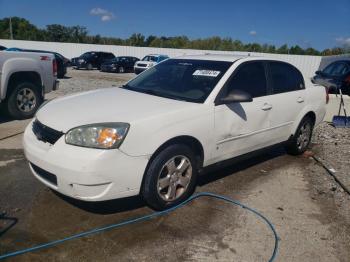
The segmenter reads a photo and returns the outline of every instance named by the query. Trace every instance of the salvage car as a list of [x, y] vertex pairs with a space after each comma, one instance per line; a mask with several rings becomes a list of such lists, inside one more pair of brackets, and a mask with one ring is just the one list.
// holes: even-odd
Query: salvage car
[[325, 114], [326, 96], [325, 88], [306, 82], [298, 69], [285, 62], [264, 58], [241, 56], [199, 55], [201, 56], [187, 56], [166, 60], [144, 72], [121, 87], [102, 89], [56, 99], [48, 103], [39, 110], [35, 118], [25, 130], [23, 143], [25, 155], [29, 162], [29, 167], [36, 178], [49, 187], [65, 195], [85, 201], [100, 201], [132, 196], [140, 194], [153, 209], [166, 209], [180, 203], [190, 196], [195, 189], [197, 177], [205, 169], [215, 164], [283, 142], [288, 152], [294, 155], [303, 154], [310, 142], [313, 128], [322, 121]]
[[132, 72], [134, 71], [134, 66], [137, 61], [139, 61], [139, 59], [135, 57], [127, 56], [120, 56], [115, 58], [114, 58], [105, 62], [101, 65], [101, 67], [100, 71], [105, 72], [115, 72], [119, 73]]
[[321, 85], [326, 87], [331, 94], [337, 94], [339, 88], [342, 90], [343, 94], [346, 94], [350, 96], [350, 60], [340, 60], [330, 64], [322, 70], [316, 71], [315, 75], [312, 79], [313, 83]]
[[166, 55], [152, 54], [144, 57], [142, 60], [135, 63], [134, 70], [135, 74], [138, 74], [150, 68], [164, 60], [170, 58]]
[[111, 59], [115, 58], [115, 55], [109, 52], [98, 52], [92, 51], [94, 52], [87, 52], [78, 57], [73, 58], [71, 61], [72, 61], [72, 65], [75, 69], [79, 69], [83, 68], [84, 69], [91, 70], [95, 68], [100, 70], [101, 64]]

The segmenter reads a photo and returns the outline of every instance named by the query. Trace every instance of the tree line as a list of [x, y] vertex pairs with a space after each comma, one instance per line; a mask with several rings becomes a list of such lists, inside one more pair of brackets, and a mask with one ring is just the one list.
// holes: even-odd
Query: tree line
[[[147, 47], [175, 48], [209, 50], [236, 51], [242, 51], [285, 54], [310, 55], [336, 55], [343, 54], [350, 50], [340, 47], [336, 47], [320, 51], [310, 47], [304, 49], [298, 45], [290, 46], [286, 44], [278, 47], [274, 45], [254, 43], [244, 43], [239, 40], [236, 40], [229, 37], [225, 38], [215, 36], [206, 38], [190, 39], [186, 36], [176, 36], [172, 37], [158, 36], [151, 35], [147, 37], [139, 33], [135, 33], [126, 39], [115, 37], [106, 37], [99, 35], [90, 35], [86, 27], [82, 26], [65, 26], [58, 24], [53, 24], [47, 25], [43, 30], [37, 27], [24, 18], [16, 17], [11, 17], [13, 39], [22, 40], [80, 43], [95, 44], [118, 45], [130, 46]], [[10, 39], [11, 35], [10, 30], [10, 18], [0, 19], [0, 39]]]

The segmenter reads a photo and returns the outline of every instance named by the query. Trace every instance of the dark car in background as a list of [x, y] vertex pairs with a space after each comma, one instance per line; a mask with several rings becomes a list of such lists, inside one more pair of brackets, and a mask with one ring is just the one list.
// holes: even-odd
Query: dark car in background
[[312, 78], [312, 82], [326, 87], [330, 93], [334, 94], [338, 93], [338, 89], [341, 88], [343, 94], [350, 95], [350, 60], [340, 60], [334, 62], [330, 64], [321, 71], [316, 71], [316, 75]]
[[7, 49], [5, 46], [1, 46], [0, 44], [0, 51]]
[[15, 48], [7, 48], [6, 51], [7, 51], [29, 52], [48, 53], [49, 53], [54, 55], [56, 60], [57, 66], [57, 77], [59, 78], [63, 78], [67, 72], [67, 66], [69, 65], [70, 61], [70, 60], [66, 58], [62, 55], [56, 52], [42, 50], [38, 50], [26, 49], [19, 48], [13, 47]]
[[112, 59], [115, 58], [115, 55], [109, 52], [104, 52], [90, 51], [92, 52], [87, 52], [78, 57], [73, 58], [72, 61], [72, 66], [78, 69], [85, 68], [83, 69], [91, 70], [95, 68], [100, 69], [102, 64], [107, 61]]
[[134, 64], [141, 59], [137, 59], [139, 58], [128, 56], [119, 56], [105, 62], [101, 65], [101, 67], [100, 71], [105, 72], [115, 72], [119, 73], [130, 72], [134, 72]]

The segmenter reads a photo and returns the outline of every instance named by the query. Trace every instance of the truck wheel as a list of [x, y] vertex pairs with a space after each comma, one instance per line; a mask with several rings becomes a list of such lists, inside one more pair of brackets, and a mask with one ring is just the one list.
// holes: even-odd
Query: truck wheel
[[301, 121], [297, 129], [295, 134], [288, 143], [286, 147], [287, 154], [288, 153], [292, 155], [299, 155], [305, 152], [311, 141], [312, 134], [314, 125], [314, 122], [310, 117], [306, 116]]
[[10, 116], [16, 119], [23, 119], [32, 118], [41, 104], [43, 100], [41, 95], [40, 88], [29, 82], [24, 82], [17, 85], [10, 93], [6, 102], [7, 104], [7, 111]]
[[198, 171], [196, 163], [196, 159], [191, 149], [184, 145], [176, 144], [177, 145], [172, 145], [166, 148], [155, 157], [150, 164], [146, 172], [143, 185], [141, 191], [143, 197], [149, 206], [157, 210], [163, 210], [179, 204], [188, 198], [193, 192], [195, 188]]

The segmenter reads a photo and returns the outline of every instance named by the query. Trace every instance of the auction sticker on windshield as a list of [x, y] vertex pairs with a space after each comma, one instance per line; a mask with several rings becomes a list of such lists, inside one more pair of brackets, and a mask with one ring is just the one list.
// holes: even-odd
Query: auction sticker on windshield
[[196, 70], [193, 74], [193, 75], [198, 76], [216, 77], [220, 74], [220, 71], [208, 70]]

